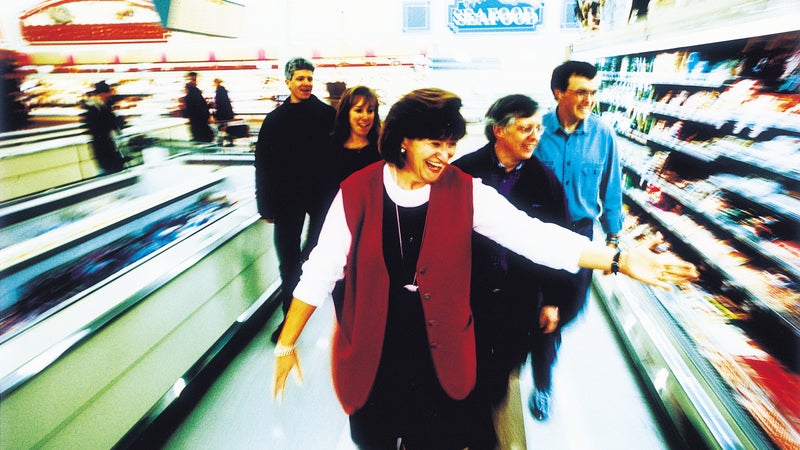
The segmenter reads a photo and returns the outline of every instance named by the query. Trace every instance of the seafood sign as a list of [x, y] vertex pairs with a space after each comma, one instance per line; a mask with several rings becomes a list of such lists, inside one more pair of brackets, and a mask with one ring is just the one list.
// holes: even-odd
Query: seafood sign
[[542, 1], [524, 2], [513, 0], [461, 0], [448, 7], [448, 26], [454, 32], [487, 32], [510, 31], [534, 31], [541, 22]]

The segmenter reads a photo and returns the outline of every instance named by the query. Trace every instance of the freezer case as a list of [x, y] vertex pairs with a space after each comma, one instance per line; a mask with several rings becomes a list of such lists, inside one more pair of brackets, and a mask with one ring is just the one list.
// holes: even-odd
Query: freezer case
[[254, 202], [252, 155], [185, 155], [148, 166], [0, 204], [2, 225], [0, 251], [0, 325], [0, 448], [110, 448], [163, 410], [182, 390], [192, 377], [246, 321], [270, 306], [280, 280], [272, 240], [272, 228], [259, 219]]
[[[800, 378], [791, 366], [791, 354], [798, 351], [797, 327], [792, 318], [758, 304], [745, 302], [736, 296], [739, 288], [716, 276], [725, 263], [706, 254], [702, 257], [695, 246], [699, 242], [709, 243], [714, 241], [703, 234], [687, 235], [670, 225], [670, 219], [651, 210], [651, 216], [633, 208], [627, 213], [622, 245], [629, 247], [661, 232], [666, 240], [655, 249], [662, 251], [673, 251], [684, 258], [696, 261], [701, 269], [701, 278], [698, 282], [665, 290], [651, 288], [627, 278], [596, 274], [593, 283], [603, 305], [656, 407], [664, 416], [686, 448], [743, 449], [800, 449], [800, 399], [798, 392]], [[683, 224], [689, 218], [673, 216]]]

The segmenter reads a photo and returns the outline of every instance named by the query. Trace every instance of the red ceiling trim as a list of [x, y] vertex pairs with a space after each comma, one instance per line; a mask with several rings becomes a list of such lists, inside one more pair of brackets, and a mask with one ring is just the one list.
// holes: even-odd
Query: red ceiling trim
[[157, 23], [145, 23], [121, 24], [76, 24], [29, 26], [22, 27], [22, 37], [31, 44], [83, 43], [138, 42], [166, 42], [170, 32]]
[[[20, 20], [24, 20], [35, 14], [47, 9], [58, 6], [71, 3], [80, 3], [86, 0], [47, 0], [26, 11], [20, 16]], [[155, 11], [155, 6], [151, 0], [127, 0], [123, 1], [117, 0], [93, 0], [96, 1], [106, 1], [122, 3], [148, 9]]]

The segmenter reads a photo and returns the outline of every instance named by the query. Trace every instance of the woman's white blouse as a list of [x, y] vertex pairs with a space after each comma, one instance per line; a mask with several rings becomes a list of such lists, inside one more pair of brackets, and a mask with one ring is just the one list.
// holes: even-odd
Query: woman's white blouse
[[[574, 273], [579, 269], [578, 262], [581, 252], [589, 240], [585, 237], [561, 227], [532, 218], [512, 205], [494, 189], [484, 184], [478, 179], [473, 179], [473, 220], [474, 230], [536, 263]], [[294, 291], [295, 297], [313, 306], [320, 306], [331, 293], [336, 282], [344, 276], [344, 269], [352, 238], [345, 218], [341, 190], [336, 196], [328, 212], [316, 246], [303, 266], [301, 279]], [[428, 201], [430, 193], [430, 184], [415, 190], [405, 190], [399, 187], [392, 178], [388, 165], [384, 165], [383, 182], [389, 196], [398, 206], [407, 207], [420, 206]]]

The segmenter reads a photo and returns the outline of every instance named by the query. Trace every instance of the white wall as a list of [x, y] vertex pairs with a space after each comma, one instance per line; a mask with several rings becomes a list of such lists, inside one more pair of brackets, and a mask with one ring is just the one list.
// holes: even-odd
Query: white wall
[[[285, 0], [235, 0], [245, 5], [240, 39], [223, 39], [175, 32], [168, 45], [207, 48], [215, 47], [250, 46], [266, 49], [268, 56], [284, 57], [295, 54], [307, 54], [316, 49], [324, 56], [360, 56], [368, 49], [381, 53], [426, 51], [432, 54], [451, 55], [471, 54], [476, 56], [497, 55], [524, 59], [533, 51], [564, 55], [564, 48], [571, 38], [560, 31], [558, 24], [563, 5], [561, 0], [544, 0], [544, 26], [539, 31], [528, 33], [452, 33], [447, 26], [447, 9], [455, 0], [430, 0], [431, 28], [429, 32], [404, 33], [402, 29], [402, 0], [308, 0], [301, 2]], [[0, 1], [0, 37], [4, 38], [3, 47], [18, 49], [26, 45], [19, 38], [18, 16], [26, 9], [39, 3], [35, 0]], [[118, 44], [112, 47], [119, 51], [142, 44]], [[79, 52], [84, 46], [70, 46], [72, 52]], [[151, 47], [163, 44], [144, 44]]]
[[494, 61], [489, 71], [476, 66], [470, 71], [440, 71], [431, 82], [446, 88], [457, 89], [467, 97], [491, 98], [510, 93], [527, 93], [543, 103], [552, 101], [549, 91], [549, 78], [551, 69], [566, 58], [568, 45], [577, 37], [577, 31], [561, 31], [560, 24], [564, 6], [562, 0], [543, 0], [543, 24], [533, 32], [455, 33], [448, 28], [448, 7], [454, 4], [454, 0], [430, 0], [430, 31], [404, 32], [402, 20], [403, 0], [306, 0], [301, 2], [286, 0], [235, 0], [245, 6], [240, 38], [228, 39], [174, 32], [167, 43], [98, 45], [27, 46], [19, 38], [18, 17], [26, 9], [38, 3], [34, 0], [11, 1], [0, 0], [0, 34], [5, 40], [1, 46], [39, 55], [31, 60], [36, 64], [63, 64], [69, 55], [76, 64], [109, 64], [116, 59], [126, 63], [139, 62], [158, 62], [165, 54], [168, 61], [204, 61], [212, 52], [218, 60], [233, 59], [256, 59], [260, 49], [270, 58], [282, 61], [294, 55], [327, 57], [362, 56], [369, 50], [378, 55], [425, 55], [431, 58], [455, 58], [469, 65], [470, 61], [489, 58]]

